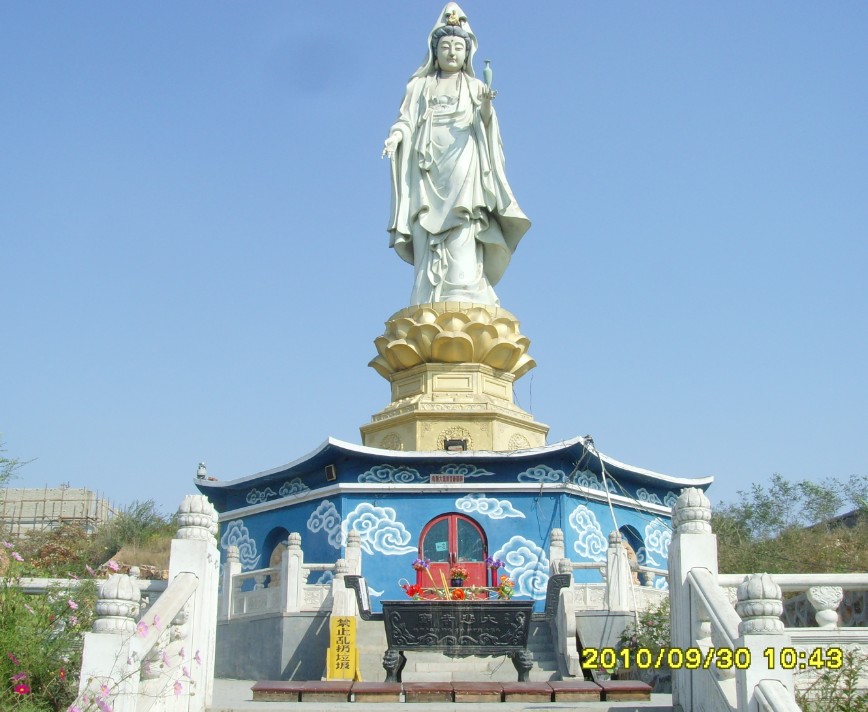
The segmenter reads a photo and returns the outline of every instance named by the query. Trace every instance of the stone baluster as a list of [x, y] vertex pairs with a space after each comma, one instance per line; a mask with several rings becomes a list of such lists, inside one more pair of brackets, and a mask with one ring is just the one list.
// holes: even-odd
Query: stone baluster
[[632, 610], [630, 593], [631, 583], [631, 569], [626, 550], [623, 545], [623, 539], [618, 531], [612, 531], [608, 537], [608, 543], [606, 565], [606, 586], [604, 598], [604, 607], [612, 612], [622, 612]]
[[558, 566], [557, 562], [565, 557], [565, 540], [563, 530], [559, 528], [551, 529], [550, 537], [549, 552], [550, 574], [554, 574], [558, 573]]
[[254, 574], [254, 583], [253, 590], [261, 590], [265, 588], [265, 581], [267, 574], [262, 573]]
[[[668, 565], [671, 612], [671, 633], [672, 647], [685, 650], [693, 646], [696, 624], [691, 615], [690, 587], [686, 578], [693, 568], [706, 568], [716, 577], [718, 572], [717, 553], [717, 541], [710, 524], [711, 516], [711, 503], [700, 488], [687, 488], [682, 490], [672, 510], [673, 537], [670, 545]], [[676, 669], [672, 670], [673, 691], [673, 708], [694, 709], [693, 698], [693, 689], [690, 678], [692, 671]]]
[[739, 625], [739, 637], [735, 642], [736, 650], [743, 648], [750, 652], [750, 664], [748, 669], [736, 669], [739, 711], [758, 712], [760, 708], [754, 693], [757, 684], [763, 680], [779, 680], [792, 695], [794, 688], [793, 671], [784, 669], [775, 661], [771, 667], [763, 652], [770, 648], [776, 651], [792, 645], [790, 638], [785, 634], [784, 625], [780, 619], [783, 609], [780, 588], [768, 574], [753, 574], [746, 577], [737, 590], [736, 611], [742, 619]]
[[135, 712], [139, 682], [139, 666], [133, 655], [130, 643], [136, 628], [136, 620], [140, 610], [141, 595], [136, 579], [124, 574], [113, 574], [100, 587], [95, 608], [97, 617], [94, 622], [92, 632], [85, 635], [79, 686], [79, 701], [85, 696], [95, 700], [101, 685], [107, 685], [109, 690], [108, 696], [102, 698], [117, 712]]
[[806, 597], [815, 610], [815, 616], [817, 624], [820, 628], [837, 628], [839, 620], [837, 610], [843, 599], [843, 588], [836, 586], [814, 586], [807, 589]]
[[334, 578], [332, 582], [332, 616], [353, 616], [357, 615], [357, 605], [354, 591], [350, 589], [346, 588], [344, 580], [346, 575], [351, 573], [351, 569], [350, 562], [345, 559], [338, 559], [335, 565]]
[[223, 567], [222, 580], [222, 594], [220, 602], [220, 620], [227, 620], [231, 618], [234, 613], [233, 609], [237, 596], [240, 591], [241, 581], [235, 578], [241, 574], [242, 566], [240, 562], [240, 553], [238, 547], [234, 545], [229, 545], [226, 550], [226, 559]]
[[361, 575], [361, 538], [359, 532], [352, 530], [348, 532], [346, 546], [345, 557], [349, 566], [348, 574], [352, 575]]
[[285, 612], [300, 612], [303, 601], [303, 585], [307, 575], [303, 568], [304, 559], [301, 544], [301, 537], [299, 533], [294, 532], [289, 535], [286, 548], [283, 552], [281, 563], [281, 571], [282, 607]]

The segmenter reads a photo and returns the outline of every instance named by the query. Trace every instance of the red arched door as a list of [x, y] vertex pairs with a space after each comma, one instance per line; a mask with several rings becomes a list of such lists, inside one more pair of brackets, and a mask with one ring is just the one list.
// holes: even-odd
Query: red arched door
[[[442, 585], [441, 572], [448, 584], [450, 567], [458, 563], [468, 570], [469, 577], [465, 582], [465, 586], [488, 586], [487, 569], [484, 562], [488, 554], [487, 540], [484, 532], [477, 522], [460, 514], [451, 513], [438, 516], [429, 522], [423, 529], [420, 539], [419, 556], [430, 560], [430, 570], [437, 587]], [[432, 583], [426, 572], [420, 570], [417, 575], [417, 583], [424, 587], [431, 587]]]

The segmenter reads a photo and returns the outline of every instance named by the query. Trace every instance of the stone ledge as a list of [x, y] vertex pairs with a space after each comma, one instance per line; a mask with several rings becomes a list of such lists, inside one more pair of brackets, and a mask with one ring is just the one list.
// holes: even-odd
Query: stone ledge
[[570, 701], [597, 701], [601, 700], [602, 690], [600, 686], [593, 682], [578, 679], [574, 680], [552, 681], [548, 683], [553, 692], [553, 700], [557, 702]]
[[602, 694], [601, 699], [605, 701], [623, 701], [650, 700], [652, 687], [648, 684], [637, 680], [610, 680], [597, 683], [601, 686]]
[[552, 688], [548, 682], [503, 682], [503, 702], [552, 702], [553, 692]]
[[500, 702], [502, 699], [503, 687], [502, 683], [492, 682], [453, 681], [454, 699], [455, 703], [467, 703]]
[[403, 684], [405, 698], [405, 702], [409, 703], [432, 702], [453, 702], [453, 682], [407, 682]]

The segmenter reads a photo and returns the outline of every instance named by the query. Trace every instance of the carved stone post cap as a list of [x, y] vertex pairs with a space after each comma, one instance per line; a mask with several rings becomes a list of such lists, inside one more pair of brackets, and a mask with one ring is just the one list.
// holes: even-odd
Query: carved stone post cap
[[347, 535], [347, 547], [354, 548], [361, 548], [361, 538], [359, 532], [354, 530], [350, 530]]
[[343, 575], [349, 573], [350, 569], [349, 562], [345, 559], [341, 558], [336, 560], [335, 567], [335, 576]]
[[711, 505], [709, 500], [701, 489], [695, 488], [684, 488], [681, 492], [672, 510], [672, 520], [673, 528], [682, 533], [710, 533]]
[[236, 562], [240, 561], [240, 552], [238, 546], [234, 545], [229, 545], [226, 549], [226, 558], [227, 562], [229, 561]]
[[612, 531], [608, 536], [608, 540], [609, 546], [613, 546], [620, 545], [622, 541], [622, 535], [617, 531]]
[[135, 630], [135, 618], [139, 615], [141, 596], [140, 590], [135, 579], [127, 574], [113, 574], [100, 585], [95, 611], [97, 616], [93, 625], [93, 631], [97, 633], [128, 633]]
[[217, 523], [217, 513], [213, 506], [205, 495], [186, 495], [178, 510], [178, 518], [180, 525], [176, 538], [181, 539], [197, 539], [204, 540], [216, 538], [218, 528]]
[[297, 532], [293, 532], [289, 534], [287, 541], [288, 548], [296, 550], [301, 548], [301, 535]]
[[564, 534], [563, 530], [559, 528], [551, 529], [550, 538], [552, 544], [564, 544]]
[[783, 634], [784, 627], [780, 619], [783, 609], [780, 587], [776, 584], [770, 575], [765, 573], [746, 576], [744, 580], [737, 588], [737, 596], [736, 611], [742, 619], [739, 625], [739, 633], [744, 634]]
[[126, 574], [114, 573], [100, 585], [98, 595], [98, 600], [109, 600], [130, 601], [139, 602], [141, 597], [140, 590], [134, 578]]

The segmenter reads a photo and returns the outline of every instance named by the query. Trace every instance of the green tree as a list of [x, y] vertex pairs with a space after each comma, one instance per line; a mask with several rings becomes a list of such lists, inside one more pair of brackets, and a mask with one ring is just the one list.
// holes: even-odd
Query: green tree
[[5, 443], [0, 438], [0, 487], [7, 487], [10, 481], [16, 477], [16, 472], [28, 462], [22, 461], [16, 458], [7, 458], [2, 454], [6, 452]]
[[[868, 509], [864, 506], [868, 493], [868, 477], [855, 475], [845, 482], [831, 478], [819, 483], [808, 481], [791, 482], [776, 473], [767, 485], [754, 484], [749, 491], [738, 491], [738, 502], [718, 505], [713, 515], [712, 526], [718, 538], [720, 570], [725, 573], [772, 572], [804, 573], [865, 571], [868, 566]], [[852, 527], [838, 526], [833, 517], [845, 507], [853, 507], [865, 513]]]

